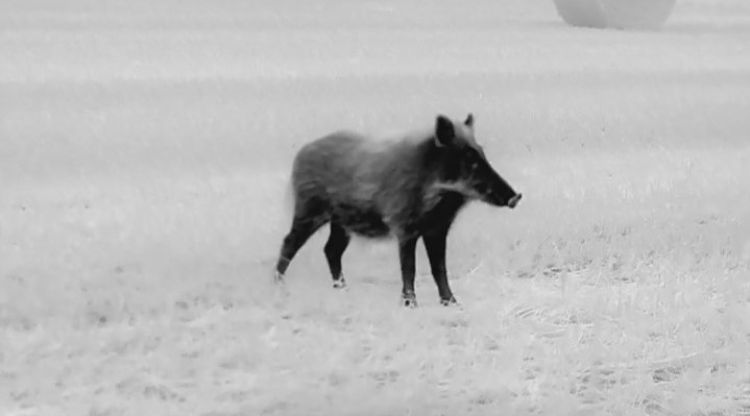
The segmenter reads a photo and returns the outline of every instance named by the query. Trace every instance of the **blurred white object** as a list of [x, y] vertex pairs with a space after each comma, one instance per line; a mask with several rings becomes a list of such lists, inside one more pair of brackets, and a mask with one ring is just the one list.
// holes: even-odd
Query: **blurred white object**
[[676, 0], [554, 0], [558, 13], [569, 25], [602, 28], [631, 29], [640, 29], [653, 30], [661, 28], [671, 13]]

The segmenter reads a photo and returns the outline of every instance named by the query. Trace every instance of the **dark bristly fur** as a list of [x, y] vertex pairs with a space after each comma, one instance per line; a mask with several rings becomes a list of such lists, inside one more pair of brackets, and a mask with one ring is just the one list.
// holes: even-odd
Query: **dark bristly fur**
[[352, 132], [337, 132], [309, 143], [300, 150], [294, 161], [292, 183], [295, 200], [294, 215], [291, 230], [284, 240], [276, 270], [277, 279], [281, 279], [294, 255], [313, 233], [326, 223], [330, 223], [330, 236], [323, 249], [336, 287], [344, 287], [341, 260], [352, 233], [372, 238], [394, 235], [398, 241], [403, 285], [402, 295], [405, 305], [416, 306], [414, 286], [416, 244], [419, 237], [423, 239], [442, 304], [456, 303], [448, 282], [445, 261], [446, 239], [450, 227], [460, 209], [471, 200], [479, 199], [493, 205], [514, 207], [521, 198], [492, 168], [474, 138], [473, 117], [470, 113], [463, 123], [455, 123], [441, 115], [436, 118], [434, 130], [420, 137], [407, 137], [394, 141], [376, 141]]

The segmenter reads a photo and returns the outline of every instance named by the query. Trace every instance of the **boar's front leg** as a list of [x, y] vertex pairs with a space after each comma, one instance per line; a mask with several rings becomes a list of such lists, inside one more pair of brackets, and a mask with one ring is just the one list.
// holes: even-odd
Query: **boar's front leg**
[[409, 307], [413, 308], [417, 306], [414, 284], [415, 274], [415, 256], [417, 237], [411, 236], [406, 237], [399, 237], [399, 253], [403, 285], [402, 290], [402, 297], [403, 305]]
[[440, 230], [436, 232], [424, 235], [423, 239], [430, 263], [432, 274], [438, 289], [441, 304], [445, 306], [457, 303], [457, 302], [451, 291], [448, 281], [446, 265], [446, 247], [447, 231]]

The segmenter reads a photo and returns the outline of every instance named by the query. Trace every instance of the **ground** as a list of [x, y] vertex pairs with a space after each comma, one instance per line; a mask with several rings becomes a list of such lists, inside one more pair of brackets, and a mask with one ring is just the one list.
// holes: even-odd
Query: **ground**
[[[750, 9], [747, 0], [679, 0], [664, 30], [653, 32], [606, 31], [565, 26], [548, 0], [475, 1], [185, 1], [5, 0], [0, 9], [0, 414], [11, 415], [528, 415], [750, 415]], [[462, 307], [441, 308], [421, 244], [418, 248], [417, 310], [399, 308], [400, 283], [395, 242], [355, 240], [343, 258], [348, 290], [332, 290], [322, 250], [327, 231], [314, 235], [289, 268], [286, 297], [270, 280], [276, 255], [290, 222], [286, 186], [294, 152], [309, 140], [342, 127], [382, 135], [429, 126], [438, 112], [461, 118], [475, 113], [478, 138], [494, 166], [525, 197], [514, 211], [474, 203], [460, 215], [449, 238], [448, 263], [452, 287]]]

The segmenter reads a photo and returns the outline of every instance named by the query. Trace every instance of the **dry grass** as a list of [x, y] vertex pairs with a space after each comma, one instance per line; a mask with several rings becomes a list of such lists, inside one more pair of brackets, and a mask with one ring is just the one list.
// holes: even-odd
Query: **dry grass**
[[[85, 1], [69, 2], [68, 18], [42, 13], [44, 2], [5, 3], [0, 49], [13, 59], [0, 62], [0, 146], [0, 411], [8, 415], [119, 414], [272, 415], [511, 414], [750, 415], [750, 178], [748, 57], [737, 52], [748, 44], [744, 6], [737, 1], [703, 3], [686, 0], [665, 33], [576, 31], [556, 21], [551, 6], [526, 1], [435, 6], [428, 15], [419, 3], [336, 3], [326, 18], [353, 34], [342, 38], [337, 25], [315, 20], [314, 2], [296, 9], [282, 2], [260, 14], [228, 1], [221, 10], [189, 1], [171, 21], [168, 7], [150, 8], [143, 3], [77, 20]], [[456, 115], [473, 110], [489, 156], [525, 199], [514, 212], [475, 204], [462, 213], [449, 241], [449, 269], [461, 308], [440, 308], [422, 248], [418, 253], [417, 310], [400, 309], [398, 269], [394, 243], [355, 241], [344, 257], [348, 290], [331, 290], [322, 250], [325, 233], [314, 236], [289, 269], [286, 297], [270, 283], [271, 269], [288, 220], [283, 198], [290, 156], [305, 140], [340, 126], [383, 132], [423, 126], [438, 111]], [[459, 28], [445, 28], [462, 11], [467, 23]], [[286, 21], [302, 25], [287, 31], [275, 26]]]

